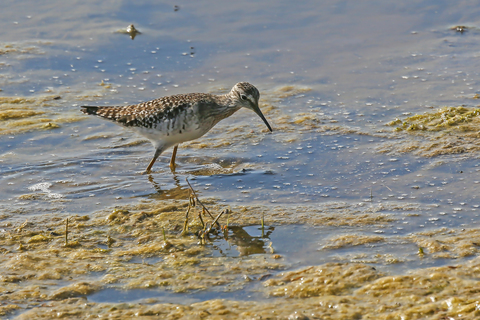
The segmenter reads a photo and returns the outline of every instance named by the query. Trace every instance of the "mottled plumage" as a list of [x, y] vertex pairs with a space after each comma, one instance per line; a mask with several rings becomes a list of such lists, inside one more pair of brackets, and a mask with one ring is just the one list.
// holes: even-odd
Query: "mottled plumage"
[[221, 120], [231, 115], [242, 107], [250, 109], [259, 115], [271, 132], [272, 130], [259, 108], [258, 103], [260, 95], [257, 89], [252, 85], [246, 82], [241, 82], [236, 84], [227, 95], [216, 95], [201, 93], [182, 94], [164, 97], [139, 104], [120, 107], [102, 106], [82, 106], [82, 112], [87, 114], [96, 115], [133, 129], [150, 140], [156, 149], [154, 157], [145, 171], [149, 172], [157, 158], [168, 148], [174, 146], [174, 150], [170, 164], [171, 171], [175, 171], [175, 159], [178, 143], [193, 140], [202, 136], [206, 133]]

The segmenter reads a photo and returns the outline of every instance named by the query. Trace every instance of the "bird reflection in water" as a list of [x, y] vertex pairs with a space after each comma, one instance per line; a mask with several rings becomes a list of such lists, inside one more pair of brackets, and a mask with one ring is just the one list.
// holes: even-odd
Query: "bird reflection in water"
[[[217, 252], [222, 256], [232, 256], [237, 254], [233, 254], [232, 248], [238, 252], [239, 256], [246, 256], [254, 254], [270, 254], [274, 252], [270, 238], [271, 235], [276, 228], [272, 226], [233, 226], [223, 227], [223, 232], [218, 229], [213, 228], [212, 232], [205, 235], [206, 244], [210, 243]], [[163, 189], [159, 183], [155, 182], [153, 176], [149, 174], [148, 179], [152, 185], [156, 192], [152, 197], [159, 200], [172, 199], [177, 199], [181, 200], [190, 198], [191, 194], [191, 190], [181, 185], [176, 175], [173, 176], [175, 187], [168, 189]], [[254, 234], [258, 233], [258, 236], [250, 234], [246, 229]]]
[[[254, 254], [269, 254], [274, 252], [270, 238], [269, 238], [275, 229], [273, 226], [265, 227], [263, 234], [263, 236], [252, 236], [245, 230], [247, 227], [235, 226], [229, 226], [227, 230], [223, 234], [219, 233], [215, 238], [210, 237], [210, 240], [213, 240], [214, 248], [223, 256], [232, 256], [227, 252], [234, 248], [237, 251], [239, 256], [246, 256]], [[224, 246], [227, 241], [228, 247]], [[257, 230], [261, 230], [260, 226]], [[250, 230], [252, 227], [248, 227]]]
[[156, 193], [152, 194], [151, 197], [158, 200], [174, 199], [181, 200], [188, 199], [190, 195], [189, 189], [181, 185], [179, 180], [176, 175], [173, 176], [174, 184], [173, 188], [168, 189], [155, 181], [153, 175], [148, 175], [148, 180], [156, 191]]

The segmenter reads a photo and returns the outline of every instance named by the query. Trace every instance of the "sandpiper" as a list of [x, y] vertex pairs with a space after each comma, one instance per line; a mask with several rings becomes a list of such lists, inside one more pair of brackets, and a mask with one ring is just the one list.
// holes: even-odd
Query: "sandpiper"
[[230, 92], [224, 95], [218, 95], [198, 93], [183, 94], [168, 96], [134, 105], [122, 106], [81, 106], [83, 113], [99, 116], [134, 130], [149, 139], [155, 148], [155, 154], [144, 173], [149, 173], [157, 158], [169, 147], [174, 147], [170, 163], [170, 168], [173, 173], [176, 167], [175, 160], [178, 147], [180, 143], [196, 139], [204, 135], [221, 120], [230, 116], [243, 107], [253, 110], [263, 121], [271, 132], [271, 127], [261, 111], [258, 104], [260, 94], [256, 87], [246, 82], [240, 82], [233, 87]]

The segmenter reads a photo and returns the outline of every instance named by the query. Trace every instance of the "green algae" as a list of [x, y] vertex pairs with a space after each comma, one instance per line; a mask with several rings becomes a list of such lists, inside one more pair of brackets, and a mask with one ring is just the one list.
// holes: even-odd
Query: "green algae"
[[338, 264], [332, 263], [309, 267], [294, 271], [285, 272], [263, 282], [263, 288], [271, 298], [267, 300], [258, 299], [254, 301], [238, 301], [226, 299], [214, 299], [201, 302], [181, 304], [175, 303], [163, 303], [150, 298], [146, 303], [98, 303], [88, 302], [83, 298], [73, 298], [57, 301], [49, 301], [20, 315], [18, 319], [48, 319], [60, 316], [67, 318], [86, 318], [91, 316], [117, 318], [141, 317], [150, 318], [161, 317], [167, 319], [191, 318], [226, 319], [258, 319], [281, 318], [304, 319], [308, 318], [331, 319], [444, 319], [448, 318], [477, 319], [480, 315], [478, 304], [480, 297], [477, 280], [466, 279], [466, 273], [478, 269], [480, 261], [476, 259], [464, 265], [427, 268], [413, 271], [408, 275], [388, 276], [364, 264]]
[[42, 94], [25, 97], [0, 97], [0, 135], [15, 134], [40, 130], [50, 130], [60, 128], [62, 124], [80, 121], [86, 118], [76, 109], [60, 110], [66, 101], [92, 99], [90, 98], [102, 96], [102, 92], [108, 90], [108, 86], [100, 85], [98, 89], [88, 91], [83, 89], [80, 93], [76, 93], [71, 89], [66, 89], [59, 94]]
[[[17, 42], [12, 42], [8, 43], [0, 43], [0, 55], [11, 54], [36, 54], [34, 55], [44, 54], [44, 50], [43, 52], [38, 46], [25, 43]], [[39, 42], [42, 44], [46, 44], [49, 42], [42, 41], [44, 42]]]
[[478, 130], [478, 126], [480, 123], [480, 108], [469, 108], [462, 106], [457, 107], [445, 107], [430, 113], [419, 114], [408, 117], [404, 120], [396, 119], [386, 124], [395, 127], [395, 131], [432, 131], [451, 130], [463, 132]]
[[[270, 314], [285, 318], [293, 314], [332, 319], [354, 318], [361, 315], [378, 319], [395, 319], [407, 313], [413, 320], [428, 316], [453, 316], [460, 311], [467, 319], [478, 316], [474, 303], [480, 293], [472, 291], [479, 276], [480, 260], [474, 259], [461, 265], [413, 270], [408, 274], [394, 276], [378, 270], [361, 260], [387, 264], [402, 262], [402, 258], [394, 253], [382, 256], [366, 247], [362, 258], [354, 262], [348, 257], [343, 261], [303, 267], [298, 270], [285, 270], [288, 266], [282, 256], [269, 250], [239, 257], [213, 255], [213, 246], [200, 244], [195, 232], [202, 228], [198, 219], [192, 219], [188, 235], [180, 235], [189, 201], [178, 200], [164, 201], [145, 200], [138, 203], [99, 211], [88, 215], [70, 215], [69, 220], [69, 242], [76, 245], [64, 246], [65, 220], [58, 217], [38, 216], [18, 225], [4, 220], [2, 227], [5, 231], [0, 236], [0, 247], [4, 249], [0, 259], [0, 300], [5, 303], [0, 312], [7, 315], [22, 309], [25, 304], [31, 304], [32, 308], [19, 315], [20, 319], [36, 318], [45, 319], [55, 316], [85, 318], [92, 314], [122, 317], [145, 315], [171, 317], [194, 317], [206, 311], [210, 317], [231, 318], [266, 317]], [[329, 203], [322, 206], [233, 207], [229, 219], [228, 241], [233, 245], [237, 242], [235, 232], [239, 232], [244, 243], [241, 226], [258, 224], [262, 215], [266, 217], [266, 225], [273, 220], [286, 224], [301, 222], [310, 225], [337, 226], [387, 225], [393, 221], [384, 211], [401, 210], [409, 212], [408, 206], [352, 207], [345, 203]], [[476, 229], [442, 229], [402, 236], [381, 236], [350, 233], [325, 240], [321, 250], [334, 250], [378, 244], [410, 243], [424, 248], [424, 259], [455, 259], [480, 254], [480, 232]], [[124, 290], [159, 289], [179, 293], [186, 293], [216, 289], [231, 291], [242, 290], [253, 282], [260, 284], [259, 293], [271, 299], [254, 301], [216, 300], [187, 304], [166, 304], [153, 300], [148, 303], [87, 303], [85, 297], [104, 289], [115, 288]], [[226, 207], [206, 198], [202, 201], [214, 215]], [[200, 208], [193, 208], [192, 217], [201, 212]]]
[[397, 135], [401, 133], [408, 134], [410, 139], [403, 139], [393, 142], [388, 141], [378, 146], [376, 151], [384, 153], [393, 153], [398, 152], [402, 153], [411, 152], [419, 156], [430, 157], [447, 154], [470, 153], [480, 151], [480, 135], [479, 131], [480, 125], [480, 109], [476, 108], [461, 106], [456, 107], [446, 107], [422, 114], [413, 115], [402, 120], [398, 118], [386, 124], [394, 128], [393, 132]]

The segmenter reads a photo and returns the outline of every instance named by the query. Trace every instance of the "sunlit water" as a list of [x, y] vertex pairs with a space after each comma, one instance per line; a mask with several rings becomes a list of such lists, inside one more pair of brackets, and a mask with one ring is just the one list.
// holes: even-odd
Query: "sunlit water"
[[[419, 206], [416, 215], [388, 212], [399, 215], [398, 221], [382, 229], [375, 226], [324, 228], [293, 226], [272, 227], [276, 222], [264, 217], [272, 232], [268, 238], [275, 250], [290, 259], [291, 267], [323, 263], [362, 249], [321, 250], [323, 240], [333, 235], [361, 232], [394, 236], [443, 227], [478, 227], [478, 184], [480, 180], [478, 154], [452, 154], [431, 158], [405, 153], [381, 153], [377, 150], [385, 143], [411, 139], [408, 135], [395, 134], [384, 124], [396, 118], [442, 106], [476, 105], [480, 67], [478, 57], [480, 31], [474, 28], [460, 34], [448, 28], [460, 24], [475, 26], [479, 9], [466, 2], [428, 2], [407, 3], [378, 1], [360, 2], [240, 2], [222, 6], [215, 3], [179, 3], [180, 10], [175, 11], [171, 4], [120, 2], [95, 7], [78, 1], [70, 11], [60, 5], [52, 12], [49, 4], [7, 2], [0, 28], [7, 31], [2, 38], [2, 47], [20, 49], [0, 55], [0, 95], [25, 97], [52, 94], [61, 96], [53, 106], [38, 106], [39, 110], [55, 119], [64, 114], [77, 118], [75, 122], [61, 123], [57, 129], [0, 135], [0, 205], [7, 221], [19, 224], [30, 216], [55, 212], [67, 216], [134, 202], [142, 198], [188, 200], [187, 177], [203, 199], [212, 197], [225, 204], [275, 206], [315, 205], [335, 201], [364, 206], [395, 203], [401, 206]], [[80, 118], [79, 105], [124, 105], [171, 94], [189, 92], [224, 92], [240, 81], [249, 81], [258, 87], [265, 101], [276, 109], [265, 114], [274, 128], [272, 134], [266, 132], [260, 119], [250, 111], [242, 111], [221, 123], [203, 139], [205, 147], [192, 144], [179, 149], [177, 174], [170, 173], [168, 166], [170, 151], [163, 154], [151, 175], [140, 175], [153, 155], [153, 147], [131, 132], [106, 121], [91, 117]], [[420, 262], [414, 258], [416, 246], [399, 244], [393, 249], [404, 253], [405, 264], [387, 269], [391, 272], [450, 262]], [[276, 100], [277, 90], [286, 86], [311, 89]], [[238, 255], [241, 250], [218, 240], [216, 254]], [[132, 41], [127, 35], [115, 32], [132, 23], [142, 32]], [[309, 131], [305, 121], [293, 121], [305, 114], [311, 115], [314, 124]], [[241, 229], [252, 237], [258, 237], [258, 227]], [[138, 300], [147, 296], [131, 294], [117, 300]], [[387, 254], [393, 247], [384, 245], [374, 249]], [[338, 126], [341, 130], [320, 130], [323, 125]], [[263, 238], [258, 238], [260, 249], [268, 248]], [[105, 301], [101, 293], [92, 300]], [[27, 194], [38, 194], [36, 198], [20, 197]], [[301, 235], [292, 238], [290, 231]], [[286, 125], [285, 116], [293, 120]]]

